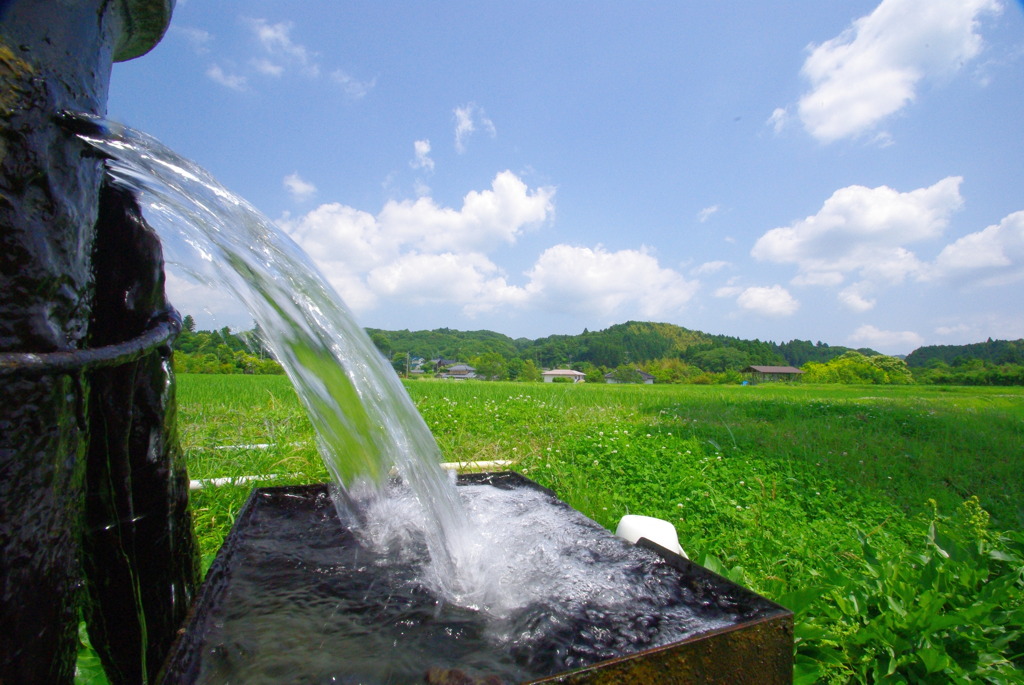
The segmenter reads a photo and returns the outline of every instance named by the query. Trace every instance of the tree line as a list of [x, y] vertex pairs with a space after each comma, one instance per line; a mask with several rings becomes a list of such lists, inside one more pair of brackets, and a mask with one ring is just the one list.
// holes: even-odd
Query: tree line
[[[414, 368], [428, 376], [440, 371], [436, 363], [462, 362], [473, 366], [478, 378], [532, 382], [540, 381], [543, 368], [569, 368], [585, 373], [587, 382], [604, 382], [607, 375], [620, 382], [642, 382], [641, 372], [651, 375], [656, 383], [736, 383], [745, 380], [741, 370], [752, 365], [801, 367], [805, 382], [994, 385], [1024, 385], [1024, 340], [987, 342], [960, 346], [930, 346], [917, 349], [904, 360], [884, 355], [868, 348], [855, 349], [800, 339], [781, 343], [710, 334], [666, 323], [631, 321], [593, 332], [586, 329], [579, 335], [556, 335], [535, 339], [513, 338], [491, 331], [462, 331], [446, 328], [423, 331], [366, 329], [374, 344], [400, 375], [408, 375]], [[217, 331], [197, 330], [193, 317], [186, 315], [182, 332], [174, 345], [176, 370], [183, 373], [217, 373], [280, 374], [284, 371], [265, 345], [260, 328], [235, 334], [227, 326]]]
[[[798, 367], [810, 361], [824, 362], [848, 352], [851, 348], [798, 340], [780, 344], [769, 341], [747, 340], [729, 336], [713, 335], [671, 324], [631, 321], [594, 332], [587, 330], [577, 335], [553, 335], [532, 340], [525, 338], [514, 339], [491, 331], [459, 331], [446, 328], [424, 331], [367, 329], [378, 349], [389, 358], [402, 353], [431, 360], [440, 358], [464, 361], [489, 353], [496, 353], [508, 360], [516, 358], [533, 361], [540, 368], [568, 367], [588, 362], [596, 367], [611, 369], [624, 365], [635, 365], [659, 359], [676, 359], [708, 372], [738, 371], [750, 365], [790, 365]], [[874, 350], [863, 348], [857, 351], [867, 355], [878, 355]]]
[[258, 326], [251, 330], [236, 335], [226, 326], [217, 331], [197, 330], [195, 320], [190, 314], [183, 318], [183, 328], [173, 345], [175, 371], [179, 373], [260, 374], [283, 374], [284, 370], [266, 347]]

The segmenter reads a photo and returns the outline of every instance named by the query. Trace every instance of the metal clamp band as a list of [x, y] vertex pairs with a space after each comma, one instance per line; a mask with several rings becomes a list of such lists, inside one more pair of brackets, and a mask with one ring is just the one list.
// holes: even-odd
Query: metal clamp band
[[172, 310], [153, 320], [148, 329], [138, 336], [127, 341], [97, 348], [39, 353], [0, 353], [0, 378], [11, 376], [36, 376], [75, 373], [88, 369], [118, 366], [139, 359], [159, 346], [170, 344], [180, 332], [182, 325], [180, 317], [176, 311]]

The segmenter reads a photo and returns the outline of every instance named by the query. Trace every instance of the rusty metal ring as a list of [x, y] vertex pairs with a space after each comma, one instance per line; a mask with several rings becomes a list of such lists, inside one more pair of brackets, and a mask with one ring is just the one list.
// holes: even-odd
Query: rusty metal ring
[[119, 343], [96, 348], [38, 353], [0, 353], [0, 377], [53, 375], [78, 372], [89, 369], [118, 366], [138, 359], [162, 345], [169, 345], [180, 333], [182, 325], [180, 316], [176, 311], [171, 310], [152, 321], [148, 329], [135, 338]]

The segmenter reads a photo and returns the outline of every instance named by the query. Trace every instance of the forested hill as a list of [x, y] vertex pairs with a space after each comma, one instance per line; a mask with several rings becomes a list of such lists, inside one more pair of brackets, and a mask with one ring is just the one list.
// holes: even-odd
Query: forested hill
[[1012, 364], [1024, 366], [1024, 339], [1012, 341], [1002, 340], [994, 340], [990, 338], [985, 342], [962, 345], [949, 345], [927, 346], [916, 349], [905, 360], [909, 367], [924, 368], [939, 362], [955, 366], [963, 361], [975, 359], [998, 365]]
[[[667, 358], [682, 360], [707, 371], [722, 371], [752, 364], [800, 366], [809, 361], [826, 362], [850, 350], [850, 348], [798, 340], [780, 344], [768, 341], [750, 340], [701, 332], [666, 323], [638, 322], [631, 321], [594, 332], [586, 330], [578, 335], [555, 335], [533, 340], [523, 338], [515, 339], [489, 331], [459, 331], [446, 328], [424, 331], [366, 329], [378, 348], [389, 357], [402, 353], [426, 359], [440, 358], [464, 361], [489, 353], [496, 353], [507, 359], [533, 360], [538, 366], [549, 368], [584, 362], [609, 368]], [[878, 355], [875, 351], [863, 348], [857, 351], [867, 355]]]

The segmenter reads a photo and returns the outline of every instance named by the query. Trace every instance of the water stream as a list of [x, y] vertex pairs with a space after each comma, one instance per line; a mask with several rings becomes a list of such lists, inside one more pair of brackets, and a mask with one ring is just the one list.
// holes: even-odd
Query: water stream
[[199, 165], [177, 154], [149, 135], [112, 122], [77, 114], [78, 135], [107, 157], [108, 172], [115, 182], [135, 191], [146, 219], [162, 239], [165, 261], [197, 282], [230, 292], [245, 306], [266, 337], [266, 343], [295, 386], [316, 431], [323, 460], [343, 494], [339, 503], [359, 513], [384, 496], [389, 472], [394, 467], [415, 496], [434, 570], [435, 590], [452, 601], [472, 603], [483, 582], [467, 518], [448, 475], [440, 468], [441, 456], [434, 439], [396, 375], [308, 256], [263, 214], [224, 187]]
[[[537, 675], [680, 639], [685, 635], [729, 623], [735, 618], [697, 615], [670, 572], [644, 576], [653, 553], [633, 548], [605, 534], [595, 537], [587, 525], [567, 525], [564, 507], [551, 509], [530, 493], [509, 497], [481, 489], [458, 488], [439, 465], [442, 455], [399, 379], [304, 252], [255, 208], [223, 187], [204, 170], [143, 133], [103, 120], [79, 116], [73, 125], [81, 137], [105, 156], [110, 177], [136, 194], [148, 222], [161, 237], [166, 262], [198, 282], [228, 291], [245, 304], [293, 383], [316, 430], [321, 454], [338, 485], [337, 512], [346, 530], [354, 530], [369, 552], [357, 552], [344, 577], [341, 558], [316, 562], [310, 593], [329, 579], [347, 588], [364, 568], [394, 562], [396, 570], [412, 568], [414, 573], [384, 593], [378, 614], [407, 591], [418, 597], [424, 587], [436, 600], [429, 611], [410, 601], [409, 612], [380, 619], [378, 629], [399, 629], [394, 634], [359, 625], [353, 633], [391, 643], [391, 661], [414, 664], [457, 649], [437, 646], [437, 629], [477, 635], [504, 657], [516, 657], [513, 667], [488, 661], [481, 672], [500, 672], [517, 680], [523, 667]], [[238, 627], [250, 642], [239, 654], [253, 654], [264, 641], [271, 661], [283, 658], [279, 645], [286, 638], [308, 645], [341, 618], [344, 601], [334, 590], [315, 601], [301, 599], [304, 588], [282, 588], [276, 597], [260, 593], [272, 580], [257, 574], [252, 590], [239, 593]], [[321, 604], [326, 613], [315, 621], [287, 612]], [[422, 636], [422, 652], [413, 653], [401, 644], [413, 631]], [[486, 619], [481, 627], [461, 628], [465, 612]], [[311, 543], [286, 532], [286, 537], [297, 550]], [[398, 469], [403, 485], [388, 484], [391, 467]], [[260, 622], [270, 606], [284, 606], [283, 612]], [[368, 587], [387, 581], [375, 571], [366, 580]], [[378, 648], [359, 643], [354, 652], [378, 654]], [[377, 607], [378, 600], [360, 596], [354, 604]], [[585, 625], [586, 640], [569, 631], [569, 626]], [[539, 650], [552, 639], [563, 641], [558, 649]], [[551, 663], [533, 663], [542, 652], [553, 656]], [[303, 622], [309, 623], [313, 634], [296, 632]], [[337, 656], [330, 650], [321, 650], [326, 660]], [[379, 682], [392, 682], [394, 676], [382, 674]]]

